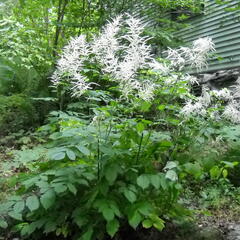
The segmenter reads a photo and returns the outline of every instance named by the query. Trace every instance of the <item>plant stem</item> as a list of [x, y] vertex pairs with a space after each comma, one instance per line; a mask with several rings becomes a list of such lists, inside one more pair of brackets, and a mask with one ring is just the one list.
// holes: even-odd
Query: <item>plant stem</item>
[[142, 132], [140, 142], [137, 155], [136, 164], [139, 162], [141, 149], [142, 145], [143, 137], [144, 136]]
[[100, 179], [100, 175], [101, 163], [100, 146], [101, 133], [101, 129], [100, 120], [98, 120], [98, 148], [97, 153], [98, 151], [97, 155], [97, 159], [98, 173], [98, 180]]
[[98, 181], [100, 177], [100, 141], [98, 138], [98, 142], [97, 157], [97, 162], [98, 176]]

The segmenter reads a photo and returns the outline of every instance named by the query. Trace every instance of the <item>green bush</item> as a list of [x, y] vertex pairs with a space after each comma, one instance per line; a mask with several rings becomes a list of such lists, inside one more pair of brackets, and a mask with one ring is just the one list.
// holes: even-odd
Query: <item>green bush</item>
[[16, 132], [20, 130], [21, 129], [29, 129], [29, 126], [33, 126], [37, 119], [37, 116], [36, 111], [33, 106], [31, 100], [27, 96], [20, 94], [15, 94], [17, 95], [7, 96], [0, 95], [0, 130], [1, 134], [6, 134], [10, 132]]
[[[49, 160], [38, 164], [36, 170], [32, 170], [32, 174], [23, 181], [19, 181], [20, 186], [16, 196], [10, 197], [7, 202], [2, 204], [0, 208], [0, 213], [2, 217], [1, 226], [7, 228], [8, 223], [16, 225], [15, 230], [21, 232], [22, 237], [30, 236], [34, 239], [41, 239], [43, 233], [47, 235], [52, 232], [56, 235], [84, 240], [91, 239], [102, 239], [106, 233], [112, 237], [118, 232], [119, 228], [128, 224], [136, 229], [141, 223], [144, 228], [154, 227], [162, 231], [166, 219], [181, 215], [179, 212], [180, 208], [177, 202], [181, 187], [177, 179], [177, 164], [173, 162], [168, 162], [164, 169], [159, 172], [154, 165], [154, 154], [166, 152], [172, 145], [168, 136], [160, 132], [151, 133], [144, 128], [152, 122], [139, 122], [134, 119], [122, 121], [111, 117], [101, 120], [100, 116], [91, 124], [76, 117], [67, 118], [65, 113], [65, 118], [57, 122], [59, 130], [55, 131], [50, 137], [51, 141], [48, 145], [49, 149]], [[42, 130], [51, 129], [52, 125], [42, 127]], [[109, 112], [104, 110], [101, 116], [108, 116]]]

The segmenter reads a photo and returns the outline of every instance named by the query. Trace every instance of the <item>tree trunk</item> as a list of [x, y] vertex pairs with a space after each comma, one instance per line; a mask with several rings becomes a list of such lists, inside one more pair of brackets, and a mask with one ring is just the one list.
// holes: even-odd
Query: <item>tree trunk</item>
[[64, 19], [66, 7], [69, 1], [70, 0], [59, 0], [58, 11], [57, 19], [55, 35], [53, 46], [53, 57], [56, 57], [57, 55], [57, 49], [59, 41], [59, 37], [61, 33], [62, 28], [62, 24]]

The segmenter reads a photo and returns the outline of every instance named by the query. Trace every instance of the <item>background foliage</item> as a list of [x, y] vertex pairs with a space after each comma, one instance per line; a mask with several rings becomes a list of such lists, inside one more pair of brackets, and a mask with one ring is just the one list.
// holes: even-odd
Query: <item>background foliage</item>
[[[2, 236], [7, 239], [17, 236], [23, 239], [62, 238], [85, 240], [114, 238], [121, 239], [123, 232], [128, 232], [130, 228], [137, 230], [155, 228], [160, 231], [170, 222], [180, 222], [191, 218], [195, 212], [189, 210], [187, 202], [193, 197], [205, 207], [219, 207], [224, 201], [217, 201], [221, 195], [237, 203], [239, 159], [239, 127], [226, 120], [217, 122], [207, 116], [193, 116], [185, 119], [180, 113], [186, 99], [194, 100], [186, 74], [176, 69], [169, 74], [160, 75], [150, 70], [139, 71], [141, 78], [154, 80], [160, 87], [155, 90], [155, 98], [150, 101], [141, 100], [132, 95], [127, 101], [119, 97], [121, 94], [109, 75], [103, 75], [99, 65], [84, 65], [83, 71], [90, 80], [99, 84], [85, 96], [73, 98], [69, 92], [51, 88], [50, 78], [62, 50], [70, 38], [85, 34], [89, 41], [109, 19], [121, 13], [129, 12], [143, 19], [147, 23], [145, 34], [152, 37], [149, 42], [153, 45], [152, 54], [159, 56], [163, 49], [169, 46], [176, 46], [180, 42], [172, 35], [177, 28], [184, 27], [183, 20], [201, 12], [201, 2], [192, 0], [185, 1], [155, 0], [134, 1], [126, 0], [119, 1], [101, 0], [35, 0], [7, 0], [1, 1], [0, 18], [0, 129], [1, 137], [0, 186], [5, 192], [0, 198], [0, 226]], [[168, 65], [169, 61], [159, 60]], [[205, 184], [210, 184], [204, 189]]]

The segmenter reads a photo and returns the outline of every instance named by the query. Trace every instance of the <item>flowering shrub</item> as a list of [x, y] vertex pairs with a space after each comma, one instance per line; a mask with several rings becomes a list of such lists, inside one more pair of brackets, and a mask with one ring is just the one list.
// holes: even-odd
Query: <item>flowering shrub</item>
[[173, 67], [177, 67], [181, 71], [184, 66], [189, 65], [198, 69], [202, 69], [202, 68], [207, 66], [207, 61], [209, 54], [213, 51], [215, 51], [214, 47], [214, 43], [212, 42], [211, 38], [207, 37], [205, 38], [200, 38], [194, 41], [191, 48], [186, 47], [182, 47], [178, 49], [169, 49], [167, 52], [167, 59], [171, 60], [171, 64]]
[[[124, 20], [122, 16], [120, 16], [108, 23], [99, 36], [95, 36], [90, 43], [86, 43], [86, 36], [82, 35], [76, 38], [73, 38], [70, 42], [64, 49], [61, 57], [57, 64], [57, 69], [52, 77], [52, 81], [55, 86], [60, 85], [64, 79], [71, 83], [72, 96], [81, 96], [86, 90], [91, 88], [94, 84], [93, 82], [89, 81], [83, 73], [84, 63], [87, 61], [93, 64], [97, 63], [100, 64], [101, 70], [101, 74], [110, 74], [113, 81], [117, 82], [124, 97], [126, 97], [133, 92], [145, 100], [150, 100], [153, 96], [154, 83], [147, 80], [140, 81], [138, 77], [138, 73], [141, 69], [148, 68], [153, 60], [150, 53], [150, 48], [146, 43], [148, 39], [145, 37], [141, 36], [144, 26], [139, 19], [129, 16]], [[123, 27], [127, 31], [122, 34]]]
[[203, 89], [203, 94], [199, 97], [189, 101], [186, 104], [181, 110], [181, 114], [188, 118], [192, 116], [197, 116], [208, 117], [217, 120], [225, 119], [233, 123], [240, 123], [240, 110], [238, 102], [234, 99], [234, 94], [229, 90], [225, 88], [220, 90], [209, 90]]
[[[84, 34], [72, 39], [64, 49], [61, 57], [57, 63], [57, 68], [52, 77], [53, 86], [57, 87], [65, 84], [70, 85], [70, 89], [72, 96], [77, 97], [81, 96], [88, 90], [93, 88], [97, 83], [91, 81], [85, 73], [86, 64], [99, 64], [98, 75], [110, 75], [110, 80], [118, 83], [122, 96], [128, 98], [130, 94], [146, 101], [152, 100], [157, 89], [161, 89], [164, 85], [168, 87], [173, 86], [180, 82], [184, 85], [187, 92], [185, 95], [186, 104], [180, 112], [187, 117], [194, 116], [206, 116], [210, 109], [210, 117], [218, 118], [222, 117], [235, 123], [239, 122], [240, 113], [236, 103], [230, 93], [228, 89], [210, 91], [204, 90], [202, 97], [196, 98], [190, 94], [190, 86], [194, 84], [199, 84], [196, 78], [187, 74], [180, 73], [176, 74], [175, 70], [180, 71], [186, 66], [191, 66], [200, 69], [207, 65], [207, 59], [209, 55], [214, 49], [214, 44], [210, 38], [201, 38], [193, 42], [192, 47], [182, 47], [178, 49], [168, 49], [166, 58], [170, 62], [157, 62], [151, 54], [151, 48], [147, 44], [149, 38], [142, 36], [144, 28], [144, 24], [140, 20], [129, 15], [125, 16], [119, 16], [105, 26], [100, 35], [96, 36], [88, 43]], [[145, 76], [144, 78], [143, 70], [150, 70], [159, 77], [156, 78]], [[225, 109], [221, 109], [222, 101], [229, 103]], [[165, 76], [165, 80], [162, 84], [158, 83], [160, 78]], [[211, 111], [214, 107], [215, 111]]]
[[[168, 49], [167, 54], [167, 59], [171, 61], [169, 65], [156, 61], [151, 54], [151, 48], [147, 44], [149, 38], [142, 36], [144, 28], [144, 24], [140, 20], [128, 15], [124, 17], [119, 16], [105, 26], [100, 35], [93, 37], [93, 40], [89, 42], [86, 41], [86, 35], [81, 35], [76, 38], [72, 38], [68, 45], [65, 47], [61, 56], [57, 63], [57, 68], [52, 77], [52, 81], [55, 87], [66, 81], [70, 83], [73, 96], [80, 96], [93, 86], [95, 83], [91, 82], [84, 74], [84, 65], [88, 62], [95, 64], [100, 64], [100, 70], [99, 74], [109, 74], [112, 80], [118, 83], [123, 96], [127, 97], [132, 93], [144, 100], [151, 100], [154, 96], [154, 90], [158, 84], [152, 80], [140, 79], [141, 71], [145, 69], [150, 69], [162, 75], [170, 74], [174, 71], [176, 66], [181, 70], [185, 65], [190, 63], [200, 68], [206, 65], [206, 60], [209, 52], [214, 50], [214, 45], [209, 38], [196, 40], [193, 44], [192, 48], [183, 47], [177, 50]], [[194, 79], [187, 76], [190, 81]]]
[[[235, 111], [231, 104], [222, 110], [222, 101], [234, 103], [229, 90], [213, 91], [204, 90], [202, 96], [198, 97], [193, 96], [190, 91], [192, 84], [198, 83], [196, 78], [180, 71], [190, 63], [198, 68], [204, 67], [209, 51], [214, 51], [214, 45], [209, 38], [199, 39], [189, 48], [181, 48], [167, 51], [167, 60], [156, 61], [151, 54], [151, 48], [147, 44], [148, 38], [142, 35], [144, 27], [140, 20], [128, 15], [118, 17], [107, 24], [101, 33], [88, 41], [84, 35], [72, 39], [64, 49], [52, 78], [53, 85], [58, 88], [66, 88], [74, 98], [87, 95], [87, 101], [80, 104], [82, 108], [86, 107], [90, 113], [87, 117], [76, 113], [54, 112], [49, 124], [41, 128], [47, 136], [48, 157], [42, 162], [31, 167], [32, 172], [19, 182], [20, 187], [16, 196], [10, 197], [8, 203], [0, 205], [0, 227], [5, 228], [13, 224], [23, 237], [30, 236], [39, 240], [43, 234], [50, 234], [82, 240], [103, 239], [106, 234], [112, 237], [118, 234], [119, 230], [127, 226], [149, 228], [153, 227], [162, 231], [165, 222], [185, 214], [178, 201], [182, 186], [182, 180], [188, 178], [203, 179], [210, 170], [212, 176], [220, 176], [223, 171], [226, 177], [226, 165], [216, 168], [218, 156], [215, 150], [214, 161], [207, 159], [204, 154], [210, 150], [206, 147], [201, 154], [197, 152], [204, 141], [214, 146], [217, 142], [217, 131], [203, 120], [209, 116], [216, 118], [215, 113], [222, 112], [222, 116], [229, 118]], [[108, 81], [117, 84], [121, 97], [111, 94], [111, 90], [101, 91], [94, 89], [104, 87], [97, 81], [104, 75]], [[89, 72], [95, 72], [94, 77]]]

